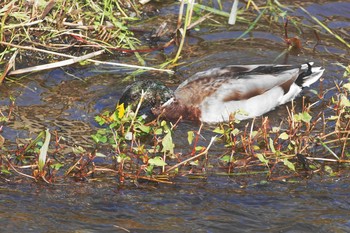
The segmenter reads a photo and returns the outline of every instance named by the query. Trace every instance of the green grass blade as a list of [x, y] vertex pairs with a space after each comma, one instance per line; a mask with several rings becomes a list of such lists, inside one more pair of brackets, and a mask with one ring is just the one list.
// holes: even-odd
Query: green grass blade
[[43, 146], [41, 147], [39, 156], [38, 161], [38, 167], [40, 172], [44, 171], [43, 170], [43, 168], [46, 162], [47, 154], [48, 149], [51, 136], [49, 129], [46, 129], [45, 134], [45, 140]]
[[240, 39], [244, 37], [246, 35], [251, 31], [252, 31], [262, 16], [266, 11], [266, 7], [258, 16], [253, 22], [254, 23], [251, 23], [246, 31], [237, 38], [236, 37], [235, 42]]
[[319, 20], [314, 16], [310, 14], [307, 10], [300, 6], [301, 11], [302, 10], [311, 18], [327, 31], [329, 33], [332, 35], [338, 40], [344, 44], [349, 48], [350, 48], [350, 44], [347, 42], [345, 40], [335, 33], [328, 27]]

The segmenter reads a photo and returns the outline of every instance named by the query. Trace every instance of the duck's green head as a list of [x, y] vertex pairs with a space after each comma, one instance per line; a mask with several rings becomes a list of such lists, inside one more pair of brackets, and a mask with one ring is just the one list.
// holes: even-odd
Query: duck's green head
[[145, 92], [141, 107], [139, 110], [139, 114], [148, 116], [152, 115], [152, 108], [156, 108], [162, 105], [171, 98], [175, 96], [172, 90], [165, 86], [162, 82], [146, 80], [147, 81], [137, 81], [130, 85], [126, 87], [126, 88], [119, 101], [119, 104], [124, 103], [125, 107], [129, 105], [135, 110], [141, 98], [142, 91]]

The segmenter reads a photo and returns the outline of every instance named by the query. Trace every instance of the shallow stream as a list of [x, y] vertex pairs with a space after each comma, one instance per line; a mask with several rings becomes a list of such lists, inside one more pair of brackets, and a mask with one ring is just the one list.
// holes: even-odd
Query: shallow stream
[[[147, 183], [136, 186], [119, 188], [115, 179], [111, 178], [100, 181], [49, 185], [20, 181], [10, 184], [0, 179], [0, 232], [350, 232], [350, 184], [348, 174], [338, 178], [317, 177], [296, 183], [284, 182], [264, 182], [262, 177], [250, 177], [210, 175], [205, 179], [176, 178], [176, 185], [152, 184]], [[82, 67], [76, 66], [52, 70], [28, 76], [20, 80], [9, 81], [0, 87], [0, 106], [9, 105], [9, 95], [16, 97], [15, 121], [3, 128], [3, 136], [10, 141], [20, 141], [25, 138], [35, 136], [28, 132], [37, 133], [47, 128], [58, 131], [65, 139], [67, 144], [89, 146], [93, 144], [90, 135], [97, 126], [93, 119], [95, 115], [106, 109], [113, 109], [123, 90], [132, 80], [126, 78], [128, 71], [104, 66], [91, 65]], [[215, 67], [232, 64], [264, 64], [269, 63], [296, 64], [313, 61], [316, 65], [326, 67], [322, 88], [327, 89], [332, 88], [343, 79], [344, 69], [337, 64], [350, 65], [349, 50], [332, 36], [321, 35], [322, 43], [314, 48], [317, 41], [311, 29], [305, 28], [301, 38], [304, 47], [301, 53], [278, 56], [285, 50], [283, 21], [275, 27], [280, 28], [280, 32], [255, 29], [242, 40], [233, 42], [247, 27], [224, 26], [213, 28], [207, 25], [191, 31], [181, 60], [184, 64], [177, 67], [175, 76], [157, 73], [148, 73], [136, 78], [161, 79], [174, 88], [182, 81], [199, 71]], [[333, 30], [339, 32], [343, 38], [349, 42], [350, 20], [350, 3], [346, 1], [319, 1], [315, 3], [302, 1], [301, 4], [311, 13]], [[149, 25], [159, 24], [163, 19], [176, 18], [179, 5], [168, 1], [159, 6], [158, 19], [150, 19]], [[148, 60], [164, 62], [167, 57], [174, 55], [175, 47], [171, 46], [163, 51], [149, 54]], [[277, 121], [287, 116], [286, 108], [282, 106], [267, 115]], [[302, 10], [296, 10], [293, 15], [304, 18], [303, 23], [310, 25], [316, 25]], [[199, 126], [186, 123], [179, 130], [185, 135], [186, 130], [196, 130]], [[186, 139], [178, 137], [177, 148], [188, 150]], [[309, 89], [303, 92], [311, 102], [319, 100]], [[116, 58], [118, 62], [134, 62], [133, 58], [126, 57]], [[232, 1], [222, 1], [225, 10], [230, 11]], [[327, 111], [320, 103], [313, 111]], [[317, 89], [321, 86], [317, 82], [311, 89]], [[290, 38], [297, 32], [291, 29]], [[302, 100], [298, 98], [295, 104], [301, 104]], [[331, 98], [332, 91], [325, 98]], [[284, 1], [291, 4], [296, 1]]]

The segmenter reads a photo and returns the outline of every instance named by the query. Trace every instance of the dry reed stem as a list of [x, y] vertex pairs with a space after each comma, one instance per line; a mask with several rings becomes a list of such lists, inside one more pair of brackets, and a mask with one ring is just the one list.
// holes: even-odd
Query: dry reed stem
[[81, 61], [86, 60], [93, 57], [103, 54], [106, 51], [102, 50], [98, 50], [100, 51], [93, 52], [79, 57], [74, 57], [74, 58], [58, 62], [51, 63], [51, 64], [40, 65], [16, 70], [9, 72], [9, 75], [14, 75], [27, 73], [32, 72], [45, 70], [49, 69], [56, 68], [69, 65], [80, 62]]
[[90, 58], [103, 54], [106, 51], [101, 50], [79, 57], [74, 56], [56, 52], [53, 52], [48, 50], [40, 49], [28, 46], [22, 46], [9, 43], [5, 42], [0, 42], [1, 44], [17, 48], [22, 49], [40, 52], [64, 57], [73, 58], [67, 60], [54, 63], [36, 66], [26, 68], [12, 71], [7, 74], [10, 75], [14, 75], [32, 72], [34, 71], [38, 71], [50, 69], [59, 67], [69, 65], [85, 60], [96, 63], [101, 64], [116, 66], [123, 67], [153, 71], [165, 72], [173, 75], [174, 71], [167, 69], [160, 69], [152, 67], [133, 65], [122, 63], [111, 62], [107, 62], [91, 59]]

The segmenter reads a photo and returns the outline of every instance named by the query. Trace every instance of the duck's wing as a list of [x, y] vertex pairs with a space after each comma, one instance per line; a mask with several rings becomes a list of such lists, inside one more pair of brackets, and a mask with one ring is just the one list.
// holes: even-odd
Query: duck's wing
[[261, 66], [269, 66], [267, 65], [231, 65], [229, 66], [221, 67], [217, 68], [213, 68], [205, 71], [199, 72], [195, 74], [180, 84], [177, 89], [181, 89], [187, 85], [192, 83], [193, 82], [198, 82], [203, 83], [207, 82], [212, 81], [213, 77], [215, 79], [220, 79], [233, 78], [237, 77], [237, 74], [242, 73], [248, 73], [253, 70]]
[[288, 93], [292, 86], [294, 85], [298, 86], [300, 90], [304, 87], [309, 86], [320, 78], [324, 71], [324, 69], [320, 67], [312, 67], [312, 63], [308, 63], [306, 64], [293, 66], [289, 65], [233, 65], [220, 68], [216, 68], [197, 73], [179, 85], [174, 94], [180, 98], [190, 100], [196, 103], [201, 102], [206, 97], [211, 95], [220, 89], [221, 91], [226, 90], [225, 93], [220, 93], [221, 96], [226, 95], [223, 98], [224, 101], [237, 100], [244, 100], [263, 93], [273, 88], [281, 88], [285, 94]]
[[248, 99], [254, 96], [259, 95], [273, 88], [280, 87], [286, 92], [288, 92], [291, 86], [297, 79], [301, 70], [300, 66], [288, 66], [280, 65], [276, 66], [268, 65], [251, 65], [247, 66], [229, 66], [221, 68], [216, 68], [206, 71], [198, 73], [182, 83], [176, 90], [175, 93], [176, 98], [198, 106], [206, 97], [215, 96], [220, 101], [224, 102]]

